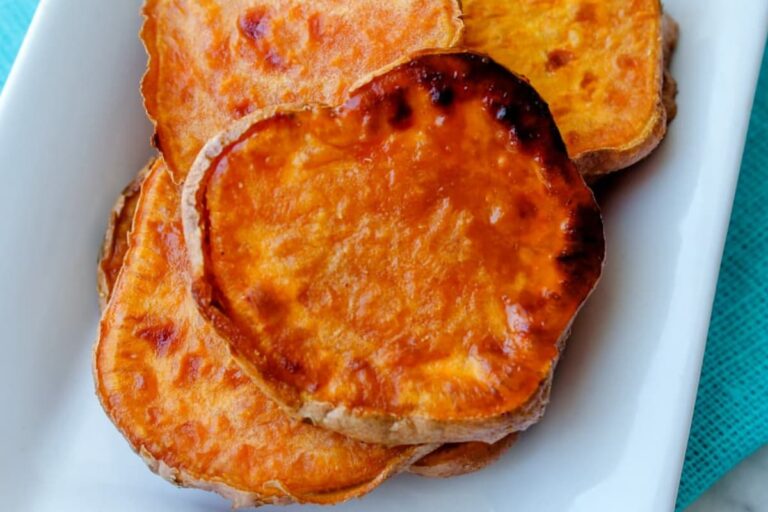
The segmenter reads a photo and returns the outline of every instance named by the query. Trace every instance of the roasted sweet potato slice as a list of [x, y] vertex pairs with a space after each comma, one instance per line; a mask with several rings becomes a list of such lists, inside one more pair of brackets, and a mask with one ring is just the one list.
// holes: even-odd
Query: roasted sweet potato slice
[[156, 161], [152, 159], [125, 188], [116, 201], [110, 214], [97, 267], [97, 284], [101, 309], [105, 308], [118, 274], [123, 264], [123, 260], [128, 247], [128, 236], [131, 230], [133, 218], [144, 178]]
[[[123, 191], [114, 205], [106, 231], [101, 256], [98, 267], [98, 283], [102, 309], [105, 308], [124, 260], [128, 247], [128, 241], [132, 228], [132, 223], [143, 181], [152, 166], [162, 165], [154, 160], [149, 163]], [[409, 472], [429, 477], [441, 477], [456, 476], [482, 469], [493, 462], [514, 443], [518, 434], [512, 434], [494, 444], [475, 442], [444, 445], [413, 463], [409, 468]], [[183, 289], [180, 293], [186, 293]]]
[[217, 491], [239, 506], [292, 501], [320, 503], [333, 503], [364, 494], [430, 450], [432, 446], [390, 448], [362, 443], [289, 418], [250, 381], [230, 359], [226, 344], [200, 316], [189, 293], [188, 268], [179, 210], [179, 190], [159, 160], [144, 180], [130, 236], [130, 244], [102, 320], [94, 360], [97, 394], [110, 418], [154, 471], [177, 484]]
[[486, 467], [494, 462], [517, 441], [518, 433], [513, 433], [492, 444], [480, 442], [452, 443], [445, 444], [417, 461], [409, 468], [410, 472], [422, 476], [436, 478], [444, 478], [457, 476], [477, 471]]
[[156, 127], [156, 141], [177, 180], [181, 182], [203, 144], [232, 121], [263, 107], [280, 103], [315, 101], [337, 103], [357, 80], [410, 52], [422, 49], [453, 46], [459, 39], [461, 31], [460, 10], [457, 0], [356, 0], [352, 2], [285, 0], [147, 0], [144, 7], [145, 24], [141, 34], [149, 56], [149, 65], [142, 87], [146, 108]]
[[[571, 155], [584, 175], [597, 175], [629, 166], [648, 154], [664, 136], [668, 117], [664, 94], [664, 48], [673, 46], [676, 33], [674, 22], [664, 18], [660, 0], [462, 0], [465, 28], [464, 46], [487, 54], [511, 69], [526, 76], [550, 106]], [[674, 89], [670, 81], [666, 89], [666, 105], [674, 111]]]
[[532, 424], [540, 417], [562, 341], [576, 312], [593, 288], [601, 271], [604, 246], [601, 217], [592, 195], [570, 160], [547, 106], [528, 83], [483, 56], [462, 52], [419, 55], [356, 89], [342, 107], [283, 108], [244, 119], [206, 145], [184, 185], [183, 220], [193, 275], [192, 292], [202, 312], [229, 342], [234, 356], [265, 392], [294, 414], [361, 440], [391, 444], [475, 441], [492, 442]]

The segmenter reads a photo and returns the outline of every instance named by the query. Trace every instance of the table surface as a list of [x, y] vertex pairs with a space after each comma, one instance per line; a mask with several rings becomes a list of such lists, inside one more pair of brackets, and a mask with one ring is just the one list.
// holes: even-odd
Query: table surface
[[744, 461], [711, 488], [685, 512], [768, 512], [768, 445]]

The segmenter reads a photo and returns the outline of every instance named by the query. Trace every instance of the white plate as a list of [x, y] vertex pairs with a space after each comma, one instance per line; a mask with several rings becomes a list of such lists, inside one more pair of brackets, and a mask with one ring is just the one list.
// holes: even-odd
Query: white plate
[[[672, 70], [680, 83], [679, 113], [664, 144], [648, 161], [620, 177], [605, 207], [609, 253], [603, 281], [579, 320], [556, 380], [552, 404], [543, 422], [528, 433], [500, 462], [485, 471], [448, 481], [399, 476], [363, 499], [340, 507], [345, 510], [412, 510], [661, 511], [673, 507], [690, 421], [715, 285], [768, 19], [766, 1], [669, 1], [667, 10], [681, 23], [682, 35]], [[227, 510], [224, 500], [200, 491], [176, 489], [150, 473], [105, 417], [94, 396], [90, 368], [90, 353], [98, 316], [94, 265], [108, 210], [117, 193], [149, 157], [149, 131], [137, 89], [146, 58], [137, 39], [139, 0], [43, 0], [0, 100], [0, 318], [3, 340], [0, 372], [0, 509], [11, 511], [82, 511]]]

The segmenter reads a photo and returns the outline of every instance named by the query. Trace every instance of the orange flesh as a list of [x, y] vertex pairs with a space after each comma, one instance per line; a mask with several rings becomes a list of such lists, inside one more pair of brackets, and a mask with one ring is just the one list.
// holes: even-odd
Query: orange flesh
[[662, 14], [659, 0], [462, 0], [465, 28], [464, 47], [486, 53], [510, 69], [527, 77], [549, 105], [573, 159], [599, 149], [620, 149], [636, 145], [647, 137], [656, 119], [662, 87]]
[[236, 143], [225, 147], [205, 176], [197, 195], [204, 231], [205, 283], [196, 288], [201, 305], [207, 289], [224, 320], [222, 326], [237, 356], [250, 364], [280, 400], [294, 406], [308, 399], [346, 406], [361, 414], [411, 415], [442, 419], [491, 417], [520, 407], [533, 397], [558, 354], [558, 340], [599, 275], [603, 248], [601, 221], [592, 196], [568, 158], [546, 107], [528, 85], [500, 67], [472, 55], [423, 56], [392, 71], [357, 90], [344, 106], [283, 113], [254, 124]]
[[[271, 400], [267, 399], [230, 359], [226, 344], [199, 315], [188, 292], [187, 261], [179, 213], [179, 193], [162, 163], [156, 164], [144, 184], [125, 264], [102, 320], [95, 361], [98, 394], [108, 414], [136, 450], [143, 448], [150, 456], [194, 479], [222, 484], [240, 490], [259, 493], [265, 499], [285, 498], [287, 492], [300, 501], [331, 502], [367, 492], [376, 478], [405, 461], [412, 452], [404, 448], [390, 448], [358, 442], [288, 418]], [[342, 493], [334, 498], [326, 497], [332, 490]]]
[[146, 20], [142, 35], [150, 57], [149, 68], [142, 87], [148, 113], [156, 123], [157, 141], [177, 181], [181, 182], [203, 144], [230, 122], [265, 106], [288, 102], [322, 102], [336, 104], [357, 80], [410, 52], [426, 48], [449, 47], [457, 41], [461, 32], [460, 11], [457, 0], [357, 0], [350, 2], [283, 0], [147, 0], [144, 9]]

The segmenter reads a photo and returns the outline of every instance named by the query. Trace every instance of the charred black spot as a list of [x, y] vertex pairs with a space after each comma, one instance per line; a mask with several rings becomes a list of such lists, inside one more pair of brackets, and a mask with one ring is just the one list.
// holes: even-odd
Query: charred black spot
[[604, 244], [603, 225], [601, 215], [596, 205], [592, 204], [582, 204], [575, 209], [568, 223], [567, 234], [573, 246], [578, 246], [579, 250], [589, 249], [590, 251], [595, 248], [600, 249], [601, 254]]
[[583, 204], [575, 208], [568, 222], [566, 235], [567, 247], [557, 258], [557, 262], [567, 277], [566, 290], [570, 293], [576, 295], [585, 295], [589, 290], [584, 287], [590, 287], [596, 278], [600, 275], [605, 251], [605, 244], [602, 219], [600, 212], [595, 204]]
[[156, 131], [152, 136], [151, 142], [152, 146], [156, 148], [157, 150], [162, 152], [164, 150], [163, 149], [160, 136]]
[[462, 62], [455, 60], [446, 67], [437, 65], [433, 66], [431, 62], [422, 62], [418, 67], [414, 68], [416, 81], [428, 94], [433, 105], [444, 108], [448, 108], [455, 103], [461, 101], [472, 88], [468, 83], [467, 66]]
[[575, 264], [584, 259], [587, 255], [586, 251], [582, 251], [573, 249], [568, 250], [563, 252], [556, 257], [557, 261], [561, 264], [565, 266], [570, 266]]
[[[510, 136], [518, 140], [522, 149], [533, 154], [554, 172], [561, 172], [566, 179], [570, 178], [566, 169], [570, 167], [566, 146], [560, 134], [547, 104], [525, 78], [515, 74], [486, 56], [470, 52], [460, 52], [449, 55], [425, 55], [411, 62], [412, 67], [420, 84], [426, 88], [433, 101], [446, 89], [450, 89], [454, 103], [469, 97], [479, 97], [490, 114], [510, 132]], [[569, 56], [557, 54], [554, 59], [566, 60]]]
[[447, 86], [441, 87], [433, 86], [430, 92], [430, 97], [433, 104], [443, 107], [448, 107], [453, 103], [454, 99], [454, 93], [452, 89]]
[[547, 105], [534, 93], [524, 89], [531, 89], [527, 84], [516, 91], [512, 91], [504, 97], [500, 92], [496, 90], [496, 97], [486, 98], [487, 107], [497, 120], [510, 130], [510, 134], [518, 140], [524, 149], [537, 154], [547, 166], [558, 167], [567, 164], [568, 158], [565, 144], [552, 118]]
[[407, 100], [405, 90], [401, 89], [398, 89], [391, 94], [387, 96], [386, 100], [390, 106], [390, 114], [388, 118], [389, 123], [395, 128], [400, 129], [408, 128], [412, 123], [412, 117], [413, 111]]
[[518, 126], [517, 133], [519, 139], [524, 143], [531, 142], [538, 140], [542, 138], [542, 133], [538, 126], [530, 124], [523, 124]]
[[[426, 90], [434, 102], [442, 90], [450, 89], [455, 103], [471, 98], [480, 98], [489, 114], [505, 127], [510, 136], [520, 142], [520, 148], [539, 159], [547, 171], [561, 175], [564, 181], [569, 182], [579, 178], [570, 162], [565, 143], [556, 125], [549, 107], [525, 77], [517, 75], [486, 56], [468, 51], [462, 51], [450, 54], [424, 54], [413, 59], [404, 67]], [[557, 64], [565, 64], [572, 56], [562, 52], [555, 52], [552, 57]]]
[[[226, 311], [226, 305], [225, 307], [226, 302], [222, 295], [221, 291], [217, 288], [216, 288], [213, 295], [209, 301], [211, 307], [221, 312]], [[199, 299], [196, 298], [197, 301], [202, 304]]]
[[525, 144], [542, 138], [542, 128], [546, 128], [537, 116], [530, 111], [537, 109], [526, 103], [515, 102], [504, 105], [497, 105], [493, 107], [495, 111], [495, 118], [505, 124], [509, 126], [516, 137]]

